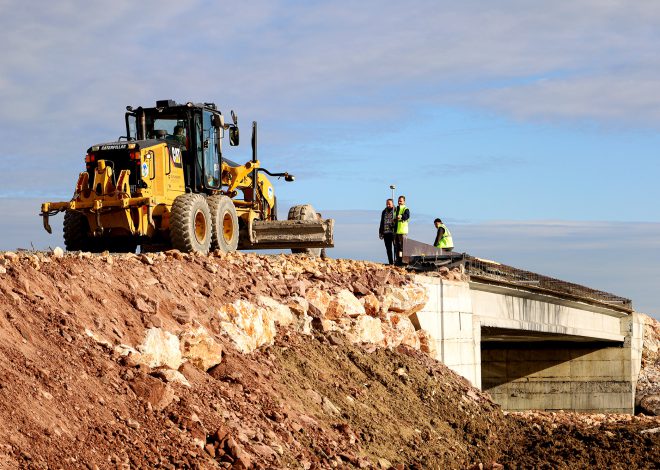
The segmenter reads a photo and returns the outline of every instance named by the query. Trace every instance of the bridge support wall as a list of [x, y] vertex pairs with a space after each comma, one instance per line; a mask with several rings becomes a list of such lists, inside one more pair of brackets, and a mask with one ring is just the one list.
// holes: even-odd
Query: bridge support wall
[[633, 413], [636, 382], [631, 369], [633, 352], [631, 348], [623, 345], [611, 346], [583, 343], [550, 342], [546, 343], [482, 343], [482, 388], [491, 394], [494, 400], [508, 410], [526, 410], [530, 409], [587, 411], [592, 412]]
[[642, 325], [636, 314], [628, 314], [596, 306], [512, 288], [444, 280], [435, 277], [417, 276], [417, 280], [427, 288], [429, 300], [425, 308], [411, 318], [417, 327], [427, 330], [435, 342], [436, 358], [480, 388], [490, 393], [495, 401], [510, 410], [534, 409], [632, 413], [634, 409], [634, 393], [641, 363]]
[[417, 281], [426, 287], [429, 299], [425, 308], [413, 315], [411, 319], [417, 328], [425, 329], [435, 341], [436, 359], [442, 362], [457, 373], [468, 379], [474, 387], [481, 388], [480, 324], [474, 318], [469, 283], [443, 280], [437, 277], [417, 276]]

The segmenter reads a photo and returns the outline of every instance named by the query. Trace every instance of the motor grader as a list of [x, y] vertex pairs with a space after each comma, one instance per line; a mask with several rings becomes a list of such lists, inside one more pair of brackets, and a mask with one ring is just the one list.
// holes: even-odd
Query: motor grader
[[64, 240], [67, 250], [133, 252], [141, 245], [142, 252], [172, 247], [182, 251], [207, 253], [211, 250], [230, 252], [239, 249], [273, 249], [290, 248], [293, 252], [317, 254], [324, 248], [333, 246], [333, 220], [321, 218], [310, 204], [291, 207], [286, 221], [277, 221], [277, 202], [273, 185], [267, 176], [293, 181], [295, 177], [287, 172], [275, 173], [263, 168], [257, 157], [257, 123], [252, 123], [252, 159], [241, 166], [225, 157], [223, 143], [228, 138], [230, 147], [239, 145], [240, 137], [237, 115], [231, 110], [231, 122], [225, 122], [225, 117], [214, 103], [194, 103], [178, 104], [171, 100], [159, 100], [153, 108], [127, 106], [125, 116], [126, 134], [117, 141], [94, 145], [89, 148], [85, 157], [86, 170], [79, 174], [72, 199], [67, 202], [45, 202], [41, 207], [44, 228], [52, 234], [49, 217], [64, 211]]

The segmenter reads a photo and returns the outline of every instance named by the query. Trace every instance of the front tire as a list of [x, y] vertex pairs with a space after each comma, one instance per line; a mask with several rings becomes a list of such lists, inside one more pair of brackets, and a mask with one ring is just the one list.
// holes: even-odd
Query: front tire
[[212, 228], [213, 224], [209, 207], [204, 195], [187, 193], [177, 197], [172, 206], [170, 218], [170, 237], [173, 248], [187, 253], [196, 251], [204, 254], [208, 254], [210, 248], [212, 236]]
[[63, 233], [64, 243], [67, 251], [90, 251], [91, 247], [91, 240], [89, 224], [85, 215], [79, 212], [68, 210], [64, 214]]
[[239, 237], [239, 223], [235, 207], [230, 197], [219, 195], [207, 197], [212, 223], [211, 250], [219, 250], [225, 253], [230, 253], [237, 249]]
[[[291, 207], [288, 214], [288, 220], [317, 220], [320, 218], [313, 207], [308, 204], [303, 205], [299, 205]], [[291, 251], [294, 254], [304, 254], [310, 256], [317, 257], [321, 256], [322, 248], [292, 248]]]

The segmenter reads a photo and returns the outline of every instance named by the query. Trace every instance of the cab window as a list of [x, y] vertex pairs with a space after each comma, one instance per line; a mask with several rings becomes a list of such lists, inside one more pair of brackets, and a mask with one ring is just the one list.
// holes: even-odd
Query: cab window
[[218, 148], [216, 135], [216, 131], [212, 124], [212, 113], [205, 111], [203, 113], [201, 138], [203, 155], [205, 183], [207, 187], [216, 188], [220, 187], [220, 162], [218, 156]]

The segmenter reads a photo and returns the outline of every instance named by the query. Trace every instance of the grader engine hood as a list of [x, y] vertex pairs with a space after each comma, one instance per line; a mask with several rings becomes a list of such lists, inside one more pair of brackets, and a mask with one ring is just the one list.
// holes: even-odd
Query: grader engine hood
[[147, 162], [141, 161], [142, 157], [149, 158], [149, 152], [142, 151], [163, 144], [163, 141], [153, 140], [144, 140], [135, 142], [113, 142], [94, 145], [88, 149], [86, 160], [88, 173], [96, 167], [96, 163], [100, 160], [105, 160], [113, 169], [116, 174], [125, 169], [129, 170], [131, 174], [131, 185], [134, 190], [140, 179], [148, 177], [149, 169]]

